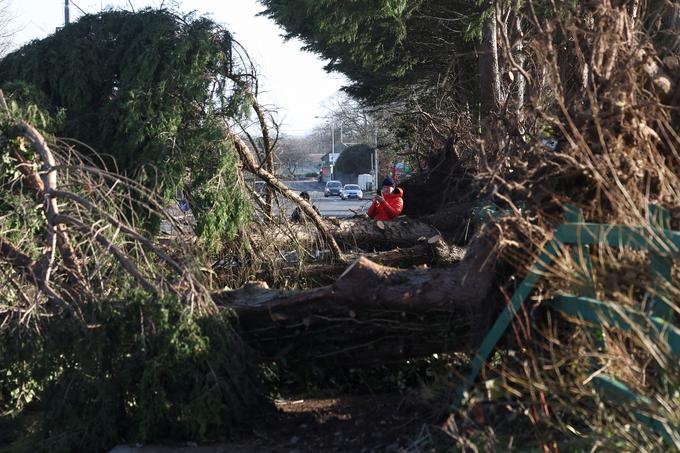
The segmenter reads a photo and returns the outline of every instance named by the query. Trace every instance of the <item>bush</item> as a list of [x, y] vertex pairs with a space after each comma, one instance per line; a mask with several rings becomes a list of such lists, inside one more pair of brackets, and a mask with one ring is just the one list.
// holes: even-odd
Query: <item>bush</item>
[[[247, 425], [255, 406], [260, 403], [259, 372], [252, 356], [234, 331], [228, 311], [217, 310], [208, 292], [193, 247], [181, 241], [158, 244], [138, 231], [130, 213], [155, 211], [171, 221], [156, 194], [134, 182], [97, 168], [76, 151], [58, 146], [53, 139], [14, 119], [23, 118], [42, 127], [54, 123], [34, 105], [22, 111], [11, 101], [8, 112], [0, 110], [0, 309], [0, 444], [14, 451], [104, 451], [120, 442], [144, 442], [176, 440], [217, 440], [233, 435]], [[34, 183], [45, 160], [30, 143], [43, 143], [40, 149], [54, 159], [53, 175], [59, 183], [58, 210], [61, 217], [56, 248], [50, 240], [56, 214], [35, 198], [44, 198], [43, 187]]]
[[217, 315], [195, 319], [176, 297], [159, 298], [133, 290], [126, 300], [94, 302], [83, 308], [88, 317], [86, 325], [75, 318], [52, 318], [41, 327], [41, 332], [28, 333], [5, 330], [1, 333], [0, 362], [7, 365], [0, 375], [3, 410], [14, 409], [19, 420], [28, 402], [41, 416], [31, 435], [12, 444], [16, 450], [37, 448], [52, 451], [105, 451], [119, 442], [153, 442], [175, 440], [220, 440], [238, 433], [248, 422], [259, 399], [255, 377], [257, 373], [238, 338], [232, 331], [228, 315]]

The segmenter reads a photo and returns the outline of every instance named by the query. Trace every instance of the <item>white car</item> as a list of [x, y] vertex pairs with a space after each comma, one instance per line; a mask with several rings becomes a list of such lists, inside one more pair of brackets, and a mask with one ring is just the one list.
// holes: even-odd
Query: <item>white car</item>
[[340, 194], [341, 199], [345, 200], [350, 198], [354, 198], [360, 200], [363, 198], [363, 193], [359, 186], [355, 184], [346, 184], [343, 188]]

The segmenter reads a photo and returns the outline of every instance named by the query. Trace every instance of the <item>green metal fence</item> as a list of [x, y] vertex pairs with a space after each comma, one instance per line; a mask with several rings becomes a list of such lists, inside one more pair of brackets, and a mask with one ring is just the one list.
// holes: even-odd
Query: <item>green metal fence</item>
[[[567, 222], [559, 227], [514, 293], [509, 303], [499, 316], [471, 362], [469, 370], [455, 395], [453, 409], [459, 408], [491, 353], [521, 307], [564, 246], [569, 246], [579, 271], [585, 274], [585, 281], [589, 283], [573, 289], [578, 294], [558, 294], [548, 301], [548, 307], [570, 316], [577, 317], [589, 323], [627, 330], [635, 329], [642, 332], [669, 351], [676, 358], [680, 358], [680, 331], [673, 321], [676, 315], [669, 303], [669, 296], [664, 289], [666, 284], [671, 281], [672, 260], [680, 258], [680, 232], [670, 230], [669, 216], [666, 210], [652, 204], [649, 208], [649, 225], [642, 227], [586, 223], [580, 210], [567, 206], [565, 214]], [[590, 247], [602, 245], [648, 251], [650, 255], [649, 271], [655, 280], [655, 291], [649, 298], [648, 311], [641, 311], [610, 302], [595, 299], [595, 288], [592, 282], [592, 265], [590, 261]], [[680, 437], [680, 427], [672, 426], [656, 418], [646, 410], [652, 403], [646, 398], [638, 395], [624, 384], [605, 374], [599, 374], [589, 382], [606, 399], [616, 402], [627, 402], [633, 404], [635, 417], [671, 442], [673, 434]]]

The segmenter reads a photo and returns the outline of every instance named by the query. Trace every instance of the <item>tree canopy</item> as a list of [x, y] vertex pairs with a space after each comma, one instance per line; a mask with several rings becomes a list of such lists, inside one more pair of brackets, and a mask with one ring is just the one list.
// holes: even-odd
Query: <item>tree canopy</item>
[[464, 90], [475, 90], [474, 80], [464, 74], [469, 67], [472, 45], [465, 37], [478, 10], [477, 1], [361, 0], [342, 2], [330, 0], [259, 0], [265, 7], [263, 14], [272, 19], [286, 30], [286, 38], [300, 38], [305, 44], [305, 49], [318, 53], [329, 61], [325, 69], [344, 73], [352, 82], [346, 89], [349, 93], [371, 103], [383, 102], [397, 99], [408, 89], [428, 90], [448, 77]]
[[0, 79], [7, 93], [32, 91], [32, 99], [41, 99], [44, 107], [54, 114], [61, 112], [63, 121], [56, 122], [53, 132], [57, 136], [73, 138], [99, 152], [113, 156], [120, 172], [138, 177], [148, 185], [173, 197], [186, 184], [191, 187], [193, 208], [198, 221], [198, 231], [208, 243], [216, 243], [220, 237], [233, 235], [248, 209], [236, 183], [235, 156], [226, 142], [223, 119], [241, 115], [245, 102], [240, 83], [235, 83], [231, 36], [227, 31], [206, 18], [180, 17], [163, 10], [145, 10], [138, 12], [114, 11], [85, 16], [45, 39], [32, 42], [0, 60]]
[[353, 174], [369, 173], [371, 170], [371, 162], [373, 155], [373, 149], [364, 143], [347, 147], [339, 156], [335, 165], [336, 171], [344, 173]]
[[[306, 49], [327, 60], [326, 70], [343, 73], [351, 81], [342, 89], [371, 112], [374, 119], [380, 118], [382, 143], [389, 136], [390, 146], [411, 150], [412, 160], [426, 160], [431, 151], [444, 145], [453, 124], [452, 112], [472, 123], [477, 120], [483, 93], [490, 92], [480, 88], [480, 57], [485, 54], [479, 41], [486, 4], [476, 0], [387, 0], [342, 2], [330, 0], [313, 1], [299, 0], [258, 0], [265, 8], [262, 14], [272, 19], [285, 30], [287, 38], [297, 38], [304, 42]], [[383, 143], [381, 153], [387, 151]]]

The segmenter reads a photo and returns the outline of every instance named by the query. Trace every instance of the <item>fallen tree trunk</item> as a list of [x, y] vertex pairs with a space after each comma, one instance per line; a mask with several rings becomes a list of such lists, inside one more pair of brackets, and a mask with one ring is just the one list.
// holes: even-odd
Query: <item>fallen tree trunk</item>
[[241, 334], [244, 340], [264, 357], [270, 359], [286, 358], [287, 363], [331, 359], [333, 365], [368, 365], [424, 356], [437, 352], [470, 351], [476, 347], [487, 330], [496, 307], [491, 292], [493, 277], [489, 262], [489, 246], [479, 246], [460, 263], [449, 268], [400, 270], [379, 265], [364, 258], [356, 260], [333, 285], [297, 292], [271, 290], [264, 284], [252, 284], [239, 290], [214, 294], [213, 299], [219, 305], [233, 309], [238, 316]]
[[432, 226], [443, 233], [448, 240], [453, 243], [464, 243], [474, 235], [474, 231], [477, 223], [473, 214], [473, 209], [477, 202], [452, 203], [446, 205], [436, 213], [423, 216], [419, 218], [420, 221]]
[[[405, 248], [413, 246], [424, 240], [439, 235], [439, 231], [426, 223], [416, 219], [402, 218], [392, 221], [376, 221], [366, 216], [346, 219], [324, 219], [325, 228], [343, 250], [383, 251], [399, 248]], [[309, 223], [304, 224], [293, 224], [275, 231], [267, 230], [267, 236], [253, 239], [272, 245], [276, 244], [280, 248], [285, 248], [286, 244], [295, 242], [304, 246], [311, 246], [318, 243], [318, 231]]]
[[[362, 257], [375, 263], [390, 267], [407, 268], [420, 265], [450, 265], [463, 259], [466, 253], [465, 249], [454, 245], [450, 246], [437, 235], [422, 241], [413, 246], [404, 248], [396, 248], [391, 250], [367, 253], [348, 253], [343, 256], [345, 262], [351, 262]], [[315, 263], [307, 264], [301, 269], [298, 263], [293, 266], [281, 268], [281, 272], [287, 275], [301, 277], [319, 284], [331, 284], [346, 269], [348, 265], [338, 262], [330, 263]], [[267, 275], [257, 276], [265, 280]]]
[[337, 241], [349, 249], [378, 250], [388, 250], [398, 247], [410, 247], [421, 241], [440, 234], [435, 228], [419, 220], [401, 217], [391, 221], [378, 221], [365, 217], [330, 221], [329, 231]]

